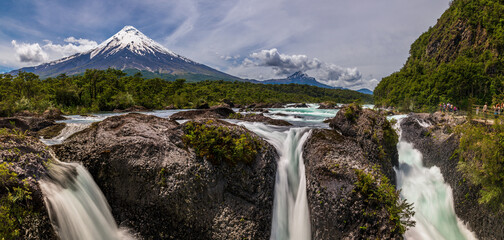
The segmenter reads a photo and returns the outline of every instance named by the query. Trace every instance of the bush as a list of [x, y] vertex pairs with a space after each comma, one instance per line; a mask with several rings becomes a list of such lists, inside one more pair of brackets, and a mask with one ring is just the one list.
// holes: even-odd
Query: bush
[[[405, 200], [401, 200], [399, 193], [392, 184], [390, 184], [388, 178], [377, 173], [367, 173], [359, 169], [354, 169], [358, 179], [355, 183], [355, 191], [359, 191], [368, 205], [365, 214], [372, 216], [376, 215], [384, 209], [386, 210], [389, 216], [389, 221], [393, 226], [392, 231], [399, 234], [403, 234], [407, 229], [409, 227], [414, 226], [415, 222], [410, 219], [414, 214], [412, 208], [412, 204], [407, 203]], [[378, 168], [374, 166], [373, 171], [377, 172]]]
[[360, 105], [356, 103], [352, 103], [345, 108], [345, 110], [344, 114], [345, 118], [351, 122], [355, 123], [358, 117], [358, 115], [362, 109]]
[[3, 239], [16, 239], [19, 237], [23, 221], [28, 215], [32, 214], [32, 207], [28, 200], [32, 199], [28, 184], [25, 180], [20, 187], [18, 181], [18, 175], [10, 170], [9, 169], [9, 164], [5, 162], [0, 164], [0, 237]]
[[247, 133], [239, 134], [229, 128], [221, 126], [212, 126], [213, 121], [210, 120], [204, 124], [193, 122], [185, 123], [183, 140], [186, 145], [191, 147], [195, 150], [197, 155], [205, 158], [212, 163], [218, 165], [224, 162], [232, 166], [236, 165], [239, 162], [249, 164], [253, 162], [261, 146], [259, 140]]
[[487, 204], [500, 212], [504, 210], [504, 193], [503, 189], [504, 185], [504, 124], [498, 121], [491, 127], [489, 127], [467, 123], [456, 128], [456, 132], [461, 135], [459, 147], [457, 151], [459, 155], [458, 170], [473, 184], [481, 186], [479, 204]]

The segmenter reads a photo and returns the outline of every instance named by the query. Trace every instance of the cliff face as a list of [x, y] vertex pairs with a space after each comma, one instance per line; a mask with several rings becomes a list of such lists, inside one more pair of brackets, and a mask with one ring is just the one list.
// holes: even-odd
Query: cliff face
[[[273, 146], [259, 139], [262, 147], [253, 161], [246, 164], [238, 161], [233, 167], [226, 163], [214, 164], [198, 155], [195, 150], [185, 146], [183, 138], [183, 127], [174, 121], [140, 114], [130, 114], [109, 118], [93, 125], [89, 128], [70, 137], [63, 145], [54, 147], [61, 161], [80, 161], [89, 171], [109, 202], [115, 219], [123, 226], [130, 227], [146, 239], [269, 239], [273, 204], [273, 192], [276, 169], [277, 154]], [[218, 127], [233, 129], [233, 132], [254, 135], [243, 128], [227, 123], [214, 120], [212, 124]]]
[[504, 25], [502, 21], [504, 17], [504, 2], [487, 0], [454, 0], [446, 11], [438, 20], [437, 24], [419, 37], [412, 45], [410, 51], [410, 56], [401, 70], [383, 79], [374, 91], [376, 103], [383, 105], [393, 105], [411, 109], [437, 105], [442, 101], [449, 101], [461, 105], [467, 105], [467, 97], [475, 97], [480, 104], [486, 101], [491, 101], [493, 96], [501, 94], [503, 87], [503, 80], [501, 76], [504, 71], [504, 41]]
[[[393, 167], [398, 162], [395, 133], [383, 115], [368, 109], [361, 109], [356, 106], [350, 106], [340, 110], [330, 124], [333, 129], [319, 129], [313, 130], [312, 134], [305, 144], [303, 153], [306, 171], [307, 193], [311, 217], [312, 235], [313, 239], [402, 239], [402, 234], [397, 221], [392, 221], [395, 215], [386, 210], [394, 208], [398, 195], [385, 197], [378, 189], [389, 189], [392, 193], [396, 189], [392, 184], [386, 183], [385, 176], [395, 182]], [[374, 191], [371, 198], [368, 191], [362, 189], [360, 185], [364, 180], [364, 173], [371, 178], [366, 187]], [[392, 205], [387, 205], [383, 199], [388, 199]], [[392, 141], [384, 140], [388, 137], [392, 137]], [[392, 136], [387, 136], [390, 129]]]
[[[478, 203], [479, 193], [481, 187], [472, 184], [464, 178], [461, 172], [457, 171], [457, 165], [459, 157], [456, 153], [459, 145], [459, 139], [457, 135], [451, 132], [452, 128], [460, 123], [456, 119], [437, 113], [432, 115], [426, 114], [415, 114], [409, 116], [401, 122], [403, 140], [410, 142], [423, 154], [423, 162], [426, 167], [436, 166], [440, 168], [442, 174], [445, 180], [452, 188], [455, 206], [455, 211], [458, 217], [463, 220], [476, 235], [480, 239], [504, 239], [504, 228], [500, 227], [504, 219], [504, 214], [495, 212], [487, 206]], [[432, 124], [428, 128], [422, 127], [418, 121], [424, 121]]]

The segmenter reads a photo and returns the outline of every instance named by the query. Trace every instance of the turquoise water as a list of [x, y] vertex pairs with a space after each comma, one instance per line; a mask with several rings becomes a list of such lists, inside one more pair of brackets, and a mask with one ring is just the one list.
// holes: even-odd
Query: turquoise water
[[[293, 127], [282, 127], [266, 125], [262, 123], [253, 123], [228, 120], [243, 126], [254, 132], [268, 141], [275, 147], [280, 156], [276, 178], [275, 189], [271, 239], [279, 240], [296, 239], [311, 239], [310, 218], [306, 194], [306, 181], [304, 173], [304, 164], [302, 156], [302, 147], [308, 137], [312, 128], [328, 128], [328, 124], [322, 121], [334, 117], [339, 110], [333, 109], [318, 109], [318, 104], [309, 104], [307, 108], [278, 108], [270, 109], [265, 115], [274, 118], [288, 121], [294, 125]], [[442, 174], [437, 167], [427, 168], [423, 166], [421, 153], [410, 144], [400, 140], [398, 147], [400, 166], [396, 168], [397, 180], [397, 188], [402, 190], [401, 197], [414, 204], [416, 226], [408, 230], [404, 237], [408, 239], [475, 239], [474, 235], [457, 217], [454, 210], [452, 190], [444, 181]], [[68, 125], [59, 136], [53, 139], [45, 140], [47, 144], [55, 144], [60, 143], [73, 133], [82, 129], [94, 122], [101, 121], [108, 117], [120, 115], [127, 113], [101, 113], [91, 116], [68, 116], [69, 120], [64, 120]], [[160, 117], [167, 118], [177, 112], [186, 110], [163, 110], [143, 113]], [[399, 122], [406, 115], [387, 116], [389, 120], [394, 119]], [[113, 231], [108, 234], [116, 234], [116, 226]], [[69, 204], [78, 200], [68, 200]], [[374, 108], [373, 104], [365, 107]]]
[[[454, 208], [454, 203], [451, 186], [445, 183], [439, 168], [435, 166], [430, 168], [424, 167], [422, 154], [409, 143], [401, 140], [398, 144], [399, 162], [399, 166], [396, 170], [397, 184], [397, 188], [401, 190], [401, 196], [413, 205], [415, 213], [414, 218], [416, 226], [408, 230], [405, 234], [406, 239], [422, 240], [427, 239], [451, 240], [476, 239], [474, 235], [456, 215]], [[396, 117], [399, 121], [396, 126], [400, 126], [400, 121], [405, 116]], [[425, 128], [429, 125], [426, 123], [421, 123]]]

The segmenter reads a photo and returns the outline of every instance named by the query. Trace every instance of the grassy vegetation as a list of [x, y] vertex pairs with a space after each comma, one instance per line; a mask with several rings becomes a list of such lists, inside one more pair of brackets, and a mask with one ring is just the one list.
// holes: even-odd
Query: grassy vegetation
[[33, 214], [30, 202], [32, 198], [28, 183], [23, 180], [23, 185], [19, 186], [17, 174], [9, 169], [10, 163], [4, 162], [0, 164], [0, 239], [16, 239], [20, 236], [21, 226], [23, 224], [23, 220], [29, 215]]
[[469, 106], [470, 99], [475, 98], [474, 104], [496, 103], [504, 100], [504, 40], [504, 2], [496, 0], [454, 0], [447, 11], [440, 17], [437, 24], [419, 37], [412, 45], [410, 51], [410, 56], [401, 70], [383, 79], [374, 91], [375, 103], [379, 105], [395, 106], [407, 111], [433, 111], [440, 102], [450, 102], [463, 109]]
[[407, 229], [409, 227], [414, 226], [415, 222], [410, 219], [414, 214], [412, 208], [412, 204], [409, 204], [405, 201], [400, 199], [399, 193], [392, 184], [391, 185], [388, 178], [378, 173], [378, 169], [375, 167], [372, 173], [366, 173], [365, 171], [358, 169], [354, 169], [358, 179], [355, 183], [355, 191], [359, 192], [363, 197], [367, 204], [367, 208], [363, 214], [367, 216], [374, 216], [380, 214], [385, 209], [389, 217], [389, 222], [393, 226], [392, 231], [399, 234], [403, 234]]
[[183, 138], [185, 144], [195, 149], [197, 155], [205, 158], [212, 163], [218, 165], [224, 163], [233, 166], [240, 162], [247, 164], [252, 163], [255, 159], [257, 154], [261, 147], [259, 140], [247, 133], [240, 134], [233, 130], [222, 126], [212, 126], [212, 120], [210, 120], [205, 124], [194, 122], [189, 122], [185, 124], [184, 129], [185, 134]]
[[158, 78], [144, 78], [140, 72], [131, 77], [119, 70], [109, 69], [107, 70], [88, 70], [82, 75], [71, 76], [61, 75], [55, 78], [48, 78], [42, 81], [36, 74], [23, 72], [15, 76], [7, 74], [0, 74], [0, 116], [7, 116], [19, 111], [26, 110], [40, 112], [52, 107], [56, 107], [67, 113], [81, 113], [103, 111], [110, 111], [116, 109], [124, 109], [137, 105], [143, 106], [150, 109], [162, 109], [167, 106], [178, 108], [194, 108], [204, 103], [211, 105], [216, 105], [227, 102], [238, 104], [267, 103], [318, 102], [329, 101], [347, 103], [359, 99], [366, 102], [373, 102], [372, 96], [348, 90], [318, 88], [313, 86], [292, 84], [284, 85], [273, 85], [257, 84], [246, 82], [235, 82], [219, 80], [191, 83], [191, 80], [179, 79], [169, 81]]
[[464, 178], [469, 180], [473, 184], [481, 186], [479, 204], [486, 204], [492, 207], [497, 211], [504, 212], [504, 124], [498, 120], [494, 125], [490, 127], [481, 125], [476, 125], [468, 123], [457, 127], [455, 131], [461, 136], [459, 148], [457, 152], [459, 155], [458, 170], [463, 173]]

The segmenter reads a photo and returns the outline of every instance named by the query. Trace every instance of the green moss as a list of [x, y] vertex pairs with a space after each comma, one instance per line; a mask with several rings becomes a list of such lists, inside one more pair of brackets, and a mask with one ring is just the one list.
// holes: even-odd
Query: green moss
[[361, 105], [355, 104], [357, 103], [353, 103], [349, 105], [348, 106], [345, 110], [344, 115], [347, 120], [351, 122], [355, 123], [358, 117], [359, 112], [362, 110], [360, 106]]
[[33, 214], [33, 208], [29, 201], [32, 199], [28, 184], [25, 179], [20, 187], [17, 174], [9, 169], [10, 164], [3, 162], [5, 163], [0, 163], [0, 239], [18, 239], [21, 232], [21, 225], [23, 224], [23, 220], [29, 215]]
[[212, 119], [205, 124], [194, 122], [189, 122], [184, 125], [184, 135], [183, 140], [185, 144], [193, 148], [198, 156], [204, 157], [212, 163], [218, 165], [224, 162], [232, 166], [233, 166], [240, 162], [248, 164], [253, 162], [261, 146], [259, 140], [248, 133], [239, 134], [229, 128], [221, 126], [212, 126]]
[[[362, 196], [367, 204], [367, 209], [363, 210], [366, 216], [373, 216], [385, 209], [388, 214], [388, 220], [393, 226], [393, 232], [400, 234], [404, 233], [408, 227], [414, 226], [414, 221], [410, 220], [414, 213], [412, 210], [412, 204], [408, 204], [407, 202], [400, 199], [399, 193], [392, 184], [390, 184], [388, 178], [377, 173], [367, 173], [359, 169], [354, 169], [358, 180], [354, 183], [355, 187], [354, 191], [359, 192]], [[373, 172], [378, 172], [377, 166], [375, 167]]]

